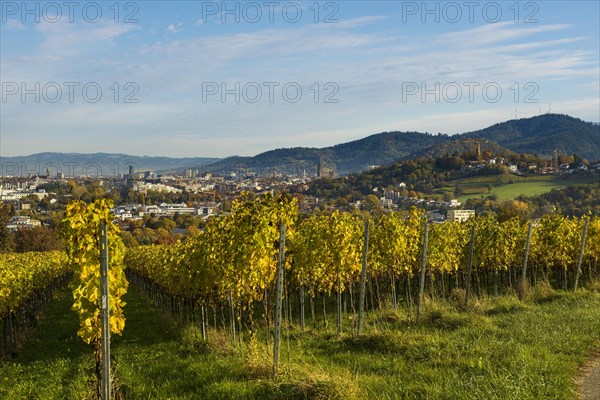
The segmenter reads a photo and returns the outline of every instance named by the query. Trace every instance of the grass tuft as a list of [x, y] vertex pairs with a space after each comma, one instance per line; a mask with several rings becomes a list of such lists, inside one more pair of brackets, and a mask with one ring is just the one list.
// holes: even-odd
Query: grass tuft
[[597, 278], [597, 279], [590, 281], [586, 286], [589, 291], [595, 293], [600, 293], [600, 278]]
[[427, 326], [435, 328], [440, 330], [453, 331], [464, 327], [468, 327], [476, 325], [484, 325], [489, 322], [486, 317], [474, 312], [460, 312], [442, 303], [439, 303], [431, 307], [425, 313], [422, 323]]
[[202, 338], [202, 333], [200, 328], [196, 326], [186, 326], [182, 328], [179, 348], [180, 352], [189, 355], [206, 354], [210, 352], [210, 346], [208, 341]]
[[530, 290], [527, 297], [524, 298], [527, 300], [539, 304], [553, 301], [560, 296], [558, 292], [553, 288], [548, 281], [541, 281], [534, 287]]
[[526, 303], [519, 301], [518, 298], [511, 296], [503, 296], [505, 297], [498, 298], [495, 302], [490, 304], [489, 308], [486, 310], [486, 314], [490, 316], [509, 314], [523, 311], [528, 309], [529, 307]]
[[401, 309], [386, 308], [380, 313], [379, 318], [382, 322], [390, 324], [398, 324], [406, 321], [408, 317]]
[[342, 339], [342, 347], [348, 351], [359, 351], [384, 354], [397, 353], [401, 352], [405, 344], [400, 341], [400, 337], [389, 332], [390, 331], [380, 332], [375, 331], [365, 335], [353, 337], [346, 337]]
[[267, 399], [293, 399], [330, 400], [357, 400], [365, 397], [359, 388], [354, 378], [348, 373], [336, 373], [335, 375], [319, 370], [315, 370], [313, 366], [308, 365], [302, 368], [296, 367], [274, 380], [262, 380], [257, 382], [260, 388], [257, 393], [260, 398]]
[[239, 355], [243, 362], [243, 369], [249, 379], [259, 380], [262, 379], [267, 379], [271, 377], [273, 372], [273, 359], [269, 348], [264, 345], [260, 345], [255, 343], [254, 344], [246, 346], [242, 349]]

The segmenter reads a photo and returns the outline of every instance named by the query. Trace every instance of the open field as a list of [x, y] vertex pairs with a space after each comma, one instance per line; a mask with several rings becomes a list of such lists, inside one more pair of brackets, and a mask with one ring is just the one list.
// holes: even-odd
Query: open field
[[[409, 319], [405, 309], [371, 312], [368, 316], [366, 335], [353, 338], [348, 325], [341, 337], [337, 337], [332, 312], [329, 330], [324, 329], [322, 319], [317, 322], [320, 329], [301, 332], [297, 325], [283, 328], [281, 376], [276, 380], [271, 379], [270, 349], [264, 345], [264, 334], [259, 329], [254, 346], [247, 341], [232, 346], [224, 331], [210, 329], [208, 346], [201, 340], [196, 327], [181, 327], [166, 315], [157, 311], [147, 298], [133, 286], [126, 297], [127, 324], [123, 336], [113, 338], [113, 364], [119, 391], [124, 399], [254, 399], [306, 398], [439, 399], [493, 398], [502, 399], [575, 399], [575, 377], [580, 366], [600, 343], [600, 296], [597, 283], [594, 290], [585, 289], [576, 294], [554, 291], [546, 287], [534, 288], [527, 302], [521, 303], [512, 296], [474, 300], [468, 311], [462, 311], [450, 301], [429, 302], [421, 322]], [[68, 292], [62, 291], [57, 302], [50, 306], [35, 335], [28, 340], [16, 358], [0, 362], [0, 398], [7, 399], [73, 399], [90, 398], [93, 362], [91, 353], [76, 335], [77, 323], [75, 314], [69, 310], [70, 300]]]
[[463, 187], [463, 194], [457, 198], [461, 203], [473, 197], [487, 196], [493, 194], [497, 196], [499, 200], [511, 200], [521, 195], [533, 196], [549, 192], [554, 189], [560, 189], [575, 185], [598, 183], [598, 176], [570, 176], [538, 175], [529, 177], [525, 177], [514, 175], [502, 175], [498, 176], [480, 176], [465, 178], [453, 181], [453, 185], [444, 187], [439, 190], [453, 194], [458, 183]]

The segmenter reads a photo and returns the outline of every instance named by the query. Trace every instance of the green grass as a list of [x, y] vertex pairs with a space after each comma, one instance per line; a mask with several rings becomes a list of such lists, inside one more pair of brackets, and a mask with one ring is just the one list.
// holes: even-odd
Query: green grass
[[[508, 175], [490, 176], [479, 176], [459, 179], [452, 182], [452, 185], [441, 188], [441, 191], [453, 194], [457, 183], [463, 187], [463, 195], [458, 197], [459, 202], [464, 202], [470, 198], [476, 198], [493, 194], [497, 196], [499, 200], [511, 200], [521, 195], [533, 196], [549, 192], [554, 189], [562, 189], [574, 185], [598, 183], [598, 175], [572, 176], [538, 175], [526, 177], [509, 174]], [[493, 186], [490, 193], [489, 185]]]
[[[283, 330], [281, 374], [277, 380], [270, 379], [270, 349], [263, 344], [264, 335], [260, 331], [256, 343], [232, 347], [225, 333], [211, 330], [207, 347], [198, 337], [197, 328], [177, 326], [169, 317], [157, 312], [146, 298], [132, 287], [126, 298], [127, 325], [123, 336], [113, 339], [113, 363], [123, 399], [279, 399], [284, 398], [359, 399], [576, 399], [573, 378], [591, 350], [600, 344], [600, 293], [584, 290], [576, 294], [534, 289], [529, 301], [522, 303], [512, 296], [474, 301], [468, 311], [461, 311], [451, 302], [428, 302], [421, 323], [410, 321], [404, 309], [368, 313], [366, 334], [360, 338], [351, 336], [349, 319], [345, 319], [345, 331], [339, 339], [335, 332], [335, 315], [330, 315], [329, 329], [300, 331], [296, 325]], [[81, 399], [90, 396], [92, 361], [91, 353], [75, 335], [75, 314], [68, 310], [68, 302], [63, 298], [50, 308], [36, 335], [26, 344], [16, 359], [0, 362], [0, 399]], [[260, 315], [255, 315], [255, 322], [260, 323]]]
[[26, 343], [13, 360], [4, 360], [0, 362], [0, 399], [43, 399], [84, 398], [93, 392], [92, 382], [94, 362], [92, 354], [77, 335], [78, 323], [76, 314], [69, 309], [73, 301], [68, 291], [64, 290], [55, 295], [55, 301], [46, 311], [42, 321], [35, 333]]
[[549, 192], [554, 189], [563, 189], [569, 186], [583, 184], [598, 183], [598, 177], [593, 177], [585, 176], [583, 177], [574, 177], [570, 179], [534, 179], [530, 178], [526, 181], [522, 181], [497, 187], [492, 190], [492, 194], [494, 194], [501, 200], [511, 200], [521, 195], [534, 196]]

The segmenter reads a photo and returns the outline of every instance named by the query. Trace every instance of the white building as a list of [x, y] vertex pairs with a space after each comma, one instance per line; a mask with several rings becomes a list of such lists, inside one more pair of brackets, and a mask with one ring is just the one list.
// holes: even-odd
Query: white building
[[163, 213], [172, 214], [194, 214], [196, 213], [196, 209], [192, 207], [187, 207], [186, 203], [174, 204], [161, 203], [159, 206], [161, 210]]
[[383, 197], [380, 198], [380, 203], [382, 207], [389, 209], [391, 209], [393, 206], [393, 200]]
[[460, 202], [456, 199], [451, 199], [449, 203], [448, 202], [448, 206], [453, 207], [459, 207], [462, 203]]
[[41, 222], [37, 220], [33, 220], [28, 216], [13, 216], [7, 225], [7, 228], [11, 231], [15, 231], [19, 229], [28, 228], [41, 227]]
[[475, 217], [475, 210], [448, 210], [447, 214], [448, 220], [453, 221], [463, 222]]
[[149, 191], [153, 191], [165, 193], [182, 193], [182, 189], [175, 188], [171, 186], [165, 185], [161, 183], [157, 184], [140, 182], [134, 182], [132, 186], [132, 190], [137, 192], [146, 193]]

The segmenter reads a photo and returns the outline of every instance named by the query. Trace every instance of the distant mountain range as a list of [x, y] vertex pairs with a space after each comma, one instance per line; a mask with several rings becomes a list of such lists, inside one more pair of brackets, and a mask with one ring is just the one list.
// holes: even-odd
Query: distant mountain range
[[87, 154], [73, 153], [56, 153], [49, 152], [33, 154], [28, 156], [0, 157], [0, 171], [2, 175], [25, 176], [32, 174], [45, 175], [47, 170], [54, 176], [57, 172], [61, 172], [67, 177], [84, 175], [93, 176], [117, 176], [121, 174], [128, 174], [130, 165], [136, 171], [150, 170], [165, 173], [179, 172], [189, 168], [200, 168], [205, 165], [211, 165], [218, 161], [218, 158], [208, 158], [202, 157], [182, 158], [136, 156], [122, 154], [100, 153]]
[[559, 153], [576, 154], [590, 160], [600, 159], [600, 125], [561, 114], [546, 114], [530, 118], [506, 121], [481, 130], [450, 136], [442, 134], [433, 135], [419, 132], [384, 132], [353, 141], [324, 148], [285, 148], [268, 151], [252, 157], [235, 156], [222, 159], [197, 157], [192, 158], [142, 157], [119, 154], [98, 153], [94, 154], [59, 153], [43, 153], [20, 157], [0, 157], [2, 175], [25, 175], [37, 170], [39, 174], [45, 174], [44, 166], [54, 163], [62, 167], [64, 174], [68, 175], [66, 168], [72, 168], [80, 174], [97, 175], [92, 166], [99, 166], [103, 175], [126, 174], [130, 164], [137, 170], [152, 170], [164, 173], [184, 170], [189, 168], [225, 173], [230, 172], [267, 174], [274, 173], [308, 174], [314, 176], [320, 163], [325, 174], [334, 171], [341, 174], [365, 170], [374, 165], [384, 165], [396, 161], [420, 157], [438, 157], [443, 155], [475, 150], [476, 143], [480, 143], [482, 151], [489, 150], [496, 154], [505, 152], [532, 153], [550, 157], [556, 149]]

